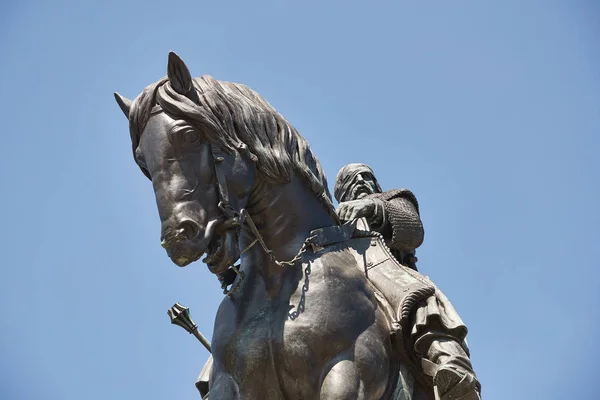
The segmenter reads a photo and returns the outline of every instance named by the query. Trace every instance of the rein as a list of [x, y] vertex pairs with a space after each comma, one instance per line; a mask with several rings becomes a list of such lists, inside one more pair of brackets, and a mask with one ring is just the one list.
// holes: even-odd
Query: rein
[[[309, 245], [314, 237], [313, 235], [307, 238], [298, 252], [290, 261], [278, 261], [273, 250], [268, 248], [261, 233], [260, 233], [250, 215], [246, 209], [241, 209], [239, 212], [230, 205], [225, 173], [223, 166], [224, 157], [220, 146], [210, 144], [213, 157], [216, 178], [218, 187], [219, 198], [218, 209], [228, 218], [224, 224], [234, 227], [238, 227], [241, 229], [245, 227], [249, 228], [255, 238], [247, 247], [240, 252], [240, 256], [256, 244], [259, 243], [265, 253], [274, 264], [281, 268], [294, 265], [301, 259], [303, 254], [309, 249]], [[238, 291], [240, 285], [244, 278], [244, 274], [234, 264], [230, 266], [240, 278], [228, 291], [225, 287], [223, 293], [230, 297], [233, 291]], [[239, 149], [245, 149], [245, 145], [240, 142]]]

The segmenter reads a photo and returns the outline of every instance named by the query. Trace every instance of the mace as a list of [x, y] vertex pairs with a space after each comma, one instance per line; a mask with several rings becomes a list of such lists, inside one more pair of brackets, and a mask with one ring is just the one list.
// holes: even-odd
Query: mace
[[189, 333], [194, 335], [203, 345], [211, 353], [211, 344], [201, 332], [199, 332], [198, 327], [192, 319], [190, 315], [189, 308], [182, 305], [178, 303], [174, 303], [176, 304], [168, 310], [168, 314], [171, 320], [171, 323], [179, 326], [186, 330]]

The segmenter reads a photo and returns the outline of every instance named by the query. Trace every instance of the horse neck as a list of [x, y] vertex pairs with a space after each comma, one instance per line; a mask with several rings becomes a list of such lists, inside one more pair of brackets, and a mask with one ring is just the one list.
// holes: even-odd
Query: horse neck
[[[334, 221], [317, 196], [309, 190], [299, 177], [294, 177], [290, 183], [284, 184], [277, 184], [267, 183], [260, 179], [256, 184], [247, 204], [247, 209], [266, 245], [274, 254], [278, 261], [289, 261], [297, 255], [312, 230], [334, 225]], [[242, 256], [242, 268], [258, 272], [262, 277], [265, 283], [265, 288], [270, 295], [277, 295], [280, 291], [283, 283], [289, 274], [294, 275], [294, 268], [280, 267], [270, 261], [260, 244], [257, 243]], [[243, 236], [240, 243], [242, 249], [247, 246], [256, 238], [250, 233]]]

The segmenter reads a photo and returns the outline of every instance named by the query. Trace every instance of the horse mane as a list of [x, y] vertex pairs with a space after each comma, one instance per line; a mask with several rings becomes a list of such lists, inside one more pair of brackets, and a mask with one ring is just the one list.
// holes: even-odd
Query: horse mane
[[147, 87], [132, 103], [129, 115], [131, 137], [134, 154], [137, 148], [142, 133], [150, 117], [153, 107], [157, 104], [173, 117], [181, 119], [198, 128], [209, 143], [219, 145], [225, 151], [232, 152], [240, 149], [240, 143], [245, 145], [261, 176], [268, 182], [284, 184], [290, 182], [296, 172], [307, 186], [323, 203], [328, 212], [337, 220], [326, 178], [318, 159], [313, 154], [308, 143], [291, 124], [257, 93], [245, 85], [231, 82], [219, 81], [207, 75], [192, 80], [198, 95], [200, 104], [196, 104], [186, 97], [174, 91], [166, 77]]

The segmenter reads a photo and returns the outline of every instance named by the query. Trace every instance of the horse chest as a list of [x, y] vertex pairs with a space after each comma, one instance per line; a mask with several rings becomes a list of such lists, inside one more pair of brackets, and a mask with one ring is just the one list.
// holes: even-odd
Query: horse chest
[[342, 253], [330, 257], [324, 256], [309, 265], [305, 265], [303, 276], [298, 287], [289, 300], [289, 311], [284, 327], [284, 343], [291, 344], [282, 351], [295, 353], [298, 347], [306, 347], [315, 358], [327, 358], [352, 345], [358, 336], [374, 322], [377, 308], [374, 293], [365, 283], [364, 276], [359, 269], [354, 267], [354, 258]]
[[[324, 257], [302, 266], [302, 277], [297, 283], [283, 290], [281, 296], [275, 299], [267, 299], [258, 295], [224, 301], [218, 313], [213, 338], [213, 351], [220, 368], [236, 377], [235, 381], [250, 392], [259, 384], [264, 389], [264, 382], [280, 382], [280, 386], [299, 393], [310, 388], [317, 388], [329, 364], [343, 352], [351, 351], [360, 335], [375, 324], [377, 308], [373, 292], [369, 288], [360, 270], [353, 265], [354, 258], [338, 257]], [[294, 382], [304, 382], [311, 381], [310, 385], [295, 386]], [[305, 398], [314, 395], [309, 393], [304, 393]], [[278, 393], [272, 398], [282, 398]]]

